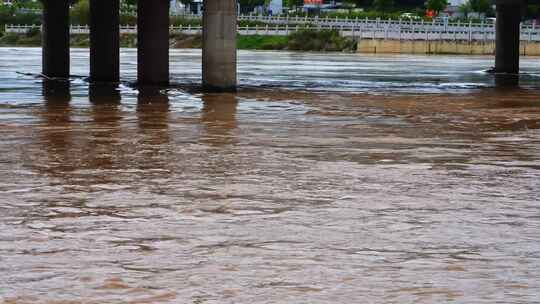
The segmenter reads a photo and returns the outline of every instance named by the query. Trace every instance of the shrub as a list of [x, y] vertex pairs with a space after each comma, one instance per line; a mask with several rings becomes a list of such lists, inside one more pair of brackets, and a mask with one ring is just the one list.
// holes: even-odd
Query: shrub
[[264, 36], [260, 35], [248, 36], [243, 36], [239, 35], [238, 38], [237, 45], [239, 49], [251, 49], [274, 50], [282, 50], [287, 48], [288, 38], [284, 36]]
[[5, 34], [0, 40], [0, 45], [4, 45], [8, 46], [17, 45], [19, 41], [19, 35], [18, 35], [14, 33], [5, 33]]
[[351, 51], [356, 49], [356, 42], [352, 39], [341, 37], [337, 30], [322, 30], [320, 31], [308, 29], [304, 29], [293, 33], [289, 36], [288, 49], [302, 51]]
[[70, 17], [72, 25], [73, 24], [81, 25], [85, 25], [89, 24], [89, 17], [90, 13], [89, 0], [80, 0], [75, 4], [71, 10]]
[[29, 30], [26, 33], [26, 37], [29, 38], [41, 35], [41, 32], [39, 28], [33, 28]]

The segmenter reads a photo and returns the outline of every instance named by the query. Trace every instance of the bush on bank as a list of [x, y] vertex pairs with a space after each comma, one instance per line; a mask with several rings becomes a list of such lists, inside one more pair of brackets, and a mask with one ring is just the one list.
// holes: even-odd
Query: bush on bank
[[[307, 29], [303, 29], [288, 36], [273, 36], [253, 35], [247, 36], [239, 35], [237, 41], [238, 48], [248, 50], [281, 50], [304, 51], [316, 51], [325, 52], [332, 51], [355, 52], [357, 44], [356, 40], [349, 38], [340, 36], [338, 30], [324, 30], [320, 31]], [[40, 46], [41, 42], [41, 35], [40, 30], [36, 29], [24, 34], [20, 34], [8, 33], [0, 37], [0, 46]], [[202, 48], [202, 39], [201, 35], [194, 35], [174, 34], [170, 36], [170, 44], [171, 48]], [[89, 35], [72, 35], [70, 43], [72, 47], [90, 47]], [[122, 34], [120, 41], [121, 47], [129, 48], [133, 48], [137, 46], [137, 36], [132, 34]]]
[[252, 50], [282, 50], [287, 49], [288, 37], [282, 36], [270, 36], [255, 35], [251, 36], [238, 36], [237, 43], [239, 49]]
[[299, 51], [355, 51], [357, 46], [356, 40], [349, 38], [341, 37], [337, 30], [319, 30], [321, 31], [306, 29], [305, 29], [295, 32], [288, 36], [287, 49]]
[[37, 35], [32, 33], [24, 35], [11, 33], [6, 33], [0, 37], [0, 46], [15, 46], [30, 47], [37, 46], [41, 45], [41, 35], [37, 33]]

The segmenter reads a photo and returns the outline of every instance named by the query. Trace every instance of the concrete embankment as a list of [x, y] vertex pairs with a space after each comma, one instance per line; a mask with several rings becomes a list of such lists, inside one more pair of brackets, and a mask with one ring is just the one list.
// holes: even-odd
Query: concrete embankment
[[[362, 39], [358, 41], [357, 52], [362, 53], [400, 54], [444, 54], [467, 55], [494, 55], [495, 51], [495, 43], [492, 41], [449, 41], [433, 40], [429, 41], [421, 40], [406, 40], [372, 39]], [[521, 42], [520, 52], [522, 56], [540, 56], [540, 42]]]

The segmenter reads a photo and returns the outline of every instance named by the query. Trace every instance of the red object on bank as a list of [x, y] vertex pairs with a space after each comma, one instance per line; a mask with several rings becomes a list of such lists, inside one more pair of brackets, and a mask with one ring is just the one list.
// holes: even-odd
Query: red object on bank
[[321, 5], [323, 4], [323, 0], [304, 0], [304, 4], [307, 5]]
[[426, 12], [426, 16], [430, 18], [433, 18], [437, 16], [437, 15], [436, 11], [432, 10], [427, 10]]

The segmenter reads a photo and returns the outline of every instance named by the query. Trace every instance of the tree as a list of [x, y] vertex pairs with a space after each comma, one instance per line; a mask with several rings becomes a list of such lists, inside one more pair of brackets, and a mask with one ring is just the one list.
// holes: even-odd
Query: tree
[[73, 24], [77, 24], [82, 25], [89, 24], [90, 10], [89, 4], [89, 0], [80, 0], [72, 7], [71, 14], [71, 21]]
[[448, 1], [446, 0], [428, 0], [427, 3], [427, 8], [430, 10], [432, 10], [438, 13], [443, 10], [448, 6]]
[[285, 6], [290, 8], [294, 6], [296, 7], [298, 6], [302, 6], [304, 3], [304, 1], [302, 0], [284, 0], [284, 4]]
[[469, 2], [465, 2], [467, 3], [464, 3], [459, 6], [459, 11], [466, 17], [464, 18], [468, 18], [469, 13], [472, 11], [471, 7]]
[[468, 4], [473, 12], [482, 13], [488, 13], [491, 9], [491, 5], [490, 0], [469, 0], [468, 3]]
[[394, 0], [374, 0], [373, 2], [373, 6], [377, 9], [375, 10], [384, 11], [389, 11], [393, 9], [394, 5]]

